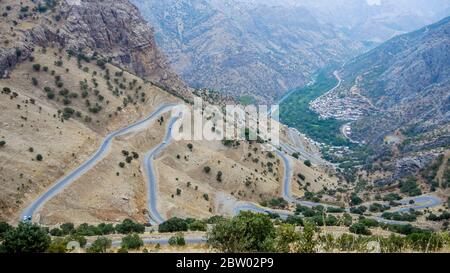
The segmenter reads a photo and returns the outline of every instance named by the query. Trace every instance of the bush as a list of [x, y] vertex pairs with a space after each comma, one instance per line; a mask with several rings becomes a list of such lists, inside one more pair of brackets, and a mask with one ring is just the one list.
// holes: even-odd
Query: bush
[[303, 181], [307, 180], [306, 179], [306, 177], [302, 174], [298, 173], [300, 174], [297, 174], [298, 178]]
[[108, 224], [102, 223], [98, 225], [98, 228], [101, 234], [103, 235], [107, 235], [115, 233], [115, 229], [113, 225], [112, 224]]
[[39, 72], [41, 68], [41, 65], [36, 63], [37, 64], [33, 64], [32, 67], [34, 71]]
[[392, 201], [397, 201], [402, 199], [401, 196], [395, 193], [390, 193], [388, 194], [383, 197], [383, 201], [391, 202]]
[[311, 167], [312, 165], [311, 161], [309, 160], [305, 160], [304, 163], [307, 167]]
[[36, 157], [37, 162], [38, 161], [42, 161], [43, 160], [43, 156], [40, 154], [39, 153]]
[[204, 221], [196, 220], [194, 221], [188, 225], [188, 229], [192, 231], [206, 231], [207, 229], [207, 225]]
[[383, 212], [390, 209], [390, 207], [389, 206], [385, 206], [381, 204], [377, 203], [372, 203], [374, 204], [370, 205], [369, 210], [371, 212]]
[[286, 218], [285, 223], [287, 223], [288, 224], [302, 226], [303, 224], [303, 220], [300, 216], [294, 215], [290, 215]]
[[358, 222], [359, 223], [356, 223], [351, 226], [350, 225], [349, 231], [356, 234], [363, 235], [371, 235], [371, 233], [369, 229], [362, 223]]
[[133, 221], [129, 219], [125, 219], [122, 223], [115, 226], [115, 228], [116, 232], [121, 234], [140, 233], [144, 233], [145, 229], [145, 226], [141, 224], [133, 222]]
[[55, 97], [55, 95], [53, 91], [48, 91], [47, 94], [47, 98], [51, 100], [53, 100]]
[[62, 238], [55, 238], [51, 241], [50, 245], [47, 250], [48, 253], [66, 253], [67, 251], [66, 247], [68, 242], [67, 241], [66, 239]]
[[350, 210], [351, 213], [356, 214], [362, 215], [363, 214], [367, 211], [367, 207], [363, 206], [358, 206], [360, 207], [351, 207]]
[[5, 232], [3, 236], [3, 247], [6, 252], [13, 253], [40, 253], [46, 251], [50, 244], [51, 240], [47, 233], [47, 230], [35, 224], [20, 222], [17, 228], [12, 228]]
[[107, 62], [103, 59], [98, 59], [96, 63], [97, 65], [98, 66], [102, 69], [104, 70], [106, 68], [106, 64]]
[[77, 235], [88, 236], [102, 235], [100, 231], [97, 226], [86, 224], [88, 223], [84, 223], [79, 226], [78, 227], [75, 232]]
[[172, 232], [187, 231], [188, 229], [188, 224], [185, 220], [180, 218], [175, 217], [166, 221], [159, 225], [158, 230], [160, 232]]
[[0, 141], [0, 147], [2, 147], [6, 145], [6, 141], [2, 141], [4, 140]]
[[273, 244], [276, 234], [275, 228], [269, 216], [261, 214], [256, 214], [249, 212], [242, 212], [231, 219], [226, 219], [218, 222], [211, 231], [208, 232], [207, 237], [207, 241], [209, 245], [223, 252], [268, 252], [273, 250]]
[[267, 202], [263, 202], [262, 206], [263, 205], [265, 207], [269, 207], [279, 209], [283, 209], [287, 207], [288, 206], [288, 202], [282, 198], [273, 198]]
[[388, 219], [388, 220], [401, 221], [413, 222], [417, 220], [417, 217], [415, 213], [397, 213], [399, 212], [392, 213], [388, 212], [384, 212], [382, 215], [382, 218]]
[[69, 120], [73, 115], [75, 112], [75, 110], [74, 109], [69, 107], [65, 107], [63, 110], [63, 112], [62, 116], [65, 120]]
[[417, 182], [415, 178], [408, 178], [405, 182], [401, 182], [399, 185], [400, 189], [401, 192], [409, 195], [410, 196], [417, 196], [422, 194], [421, 190], [418, 187]]
[[222, 182], [222, 178], [223, 174], [222, 171], [218, 171], [217, 176], [216, 174], [216, 179], [218, 182]]
[[203, 171], [207, 174], [209, 174], [211, 170], [211, 169], [209, 166], [205, 166], [203, 169]]
[[205, 194], [204, 192], [203, 197], [206, 201], [209, 201], [209, 195], [206, 193]]
[[345, 208], [329, 207], [327, 209], [327, 213], [341, 213], [345, 212]]
[[188, 149], [191, 151], [193, 150], [193, 144], [189, 143], [190, 144], [187, 144]]
[[170, 238], [169, 239], [169, 245], [174, 246], [184, 246], [186, 244], [185, 241], [184, 237], [182, 233], [178, 233]]
[[87, 252], [92, 253], [103, 253], [107, 252], [107, 249], [111, 247], [112, 243], [113, 242], [109, 239], [105, 237], [101, 236], [102, 237], [98, 237], [87, 250]]
[[131, 234], [133, 235], [128, 235], [122, 238], [122, 242], [121, 244], [122, 248], [131, 249], [138, 249], [144, 245], [144, 243], [142, 239], [136, 234]]
[[59, 228], [55, 228], [50, 230], [50, 235], [55, 236], [59, 236], [57, 237], [62, 236], [63, 236], [63, 234], [62, 230], [59, 229]]
[[429, 232], [422, 232], [420, 233], [414, 233], [407, 235], [406, 239], [411, 247], [415, 250], [423, 252], [437, 251], [443, 247], [443, 241], [442, 237], [435, 233]]
[[361, 218], [358, 222], [368, 227], [378, 227], [379, 225], [378, 221], [374, 220], [376, 219], [365, 218]]
[[0, 240], [3, 239], [5, 233], [9, 231], [14, 228], [12, 226], [5, 222], [0, 222]]
[[363, 200], [357, 195], [353, 193], [351, 196], [351, 198], [350, 205], [353, 206], [359, 205], [363, 203]]

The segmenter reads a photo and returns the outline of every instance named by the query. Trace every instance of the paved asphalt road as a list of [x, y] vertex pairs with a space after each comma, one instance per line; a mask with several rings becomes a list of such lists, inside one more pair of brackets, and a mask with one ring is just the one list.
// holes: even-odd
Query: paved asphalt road
[[63, 190], [66, 187], [72, 183], [94, 166], [106, 156], [110, 149], [112, 141], [115, 137], [121, 136], [145, 128], [158, 117], [163, 113], [172, 109], [176, 105], [170, 104], [164, 104], [146, 118], [126, 127], [111, 133], [106, 136], [101, 145], [94, 155], [87, 160], [80, 166], [58, 181], [39, 197], [28, 207], [21, 214], [21, 220], [32, 218], [37, 211], [48, 201]]
[[[57, 194], [104, 158], [109, 151], [112, 140], [116, 137], [144, 129], [157, 117], [165, 112], [175, 109], [178, 106], [174, 104], [164, 104], [146, 118], [129, 126], [107, 135], [100, 147], [94, 155], [79, 167], [57, 182], [53, 186], [30, 205], [22, 214], [22, 220], [32, 216], [42, 207], [42, 205]], [[148, 206], [151, 222], [158, 224], [164, 222], [165, 219], [160, 214], [157, 209], [157, 198], [158, 194], [157, 185], [157, 181], [154, 168], [152, 162], [170, 143], [172, 139], [172, 132], [175, 122], [180, 118], [182, 113], [179, 111], [169, 121], [166, 133], [163, 142], [146, 154], [143, 164], [147, 174], [148, 190]], [[322, 205], [329, 208], [329, 205], [325, 204], [303, 201], [293, 198], [291, 194], [290, 185], [292, 174], [291, 158], [283, 152], [277, 150], [277, 155], [282, 158], [284, 165], [283, 191], [282, 195], [288, 202], [310, 207]], [[429, 208], [442, 204], [441, 200], [433, 196], [427, 195], [410, 198], [400, 201], [405, 207], [392, 210], [392, 212], [402, 212], [407, 211], [412, 208], [418, 210]], [[237, 214], [241, 211], [251, 211], [259, 213], [273, 213], [278, 214], [284, 219], [293, 212], [276, 210], [268, 208], [264, 208], [256, 204], [248, 202], [237, 202], [233, 210], [234, 214]], [[148, 239], [148, 244], [158, 243], [162, 244], [167, 243], [168, 239]], [[189, 238], [186, 243], [201, 243], [205, 241], [204, 238]], [[376, 216], [375, 219], [385, 222], [403, 224], [404, 222], [389, 221]], [[414, 204], [409, 204], [410, 200], [414, 200]]]

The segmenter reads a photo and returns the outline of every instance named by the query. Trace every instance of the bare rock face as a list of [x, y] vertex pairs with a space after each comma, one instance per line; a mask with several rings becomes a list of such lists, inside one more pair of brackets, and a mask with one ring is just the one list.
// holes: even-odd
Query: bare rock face
[[[67, 42], [69, 48], [91, 48], [99, 53], [110, 57], [123, 67], [153, 81], [171, 85], [175, 84], [178, 79], [176, 75], [170, 71], [165, 59], [158, 49], [153, 38], [153, 31], [141, 17], [137, 9], [127, 1], [122, 1], [113, 0], [109, 1], [84, 1], [80, 4], [70, 5], [66, 5], [61, 9], [66, 15], [66, 22], [63, 33], [70, 37]], [[78, 33], [74, 38], [72, 33]]]
[[[58, 44], [65, 48], [76, 52], [81, 51], [88, 55], [95, 52], [112, 60], [112, 62], [125, 69], [162, 86], [166, 88], [187, 93], [187, 88], [179, 78], [170, 68], [154, 41], [153, 30], [140, 15], [136, 7], [126, 0], [104, 0], [100, 1], [94, 0], [62, 0], [54, 10], [52, 16], [56, 14], [62, 17], [56, 27], [50, 24], [41, 23], [24, 34], [24, 48], [23, 53], [29, 52], [28, 48], [32, 49], [35, 45], [46, 46], [52, 43]], [[21, 60], [15, 56], [15, 52], [0, 51], [0, 72], [3, 74]], [[22, 58], [27, 57], [27, 54], [23, 54]]]

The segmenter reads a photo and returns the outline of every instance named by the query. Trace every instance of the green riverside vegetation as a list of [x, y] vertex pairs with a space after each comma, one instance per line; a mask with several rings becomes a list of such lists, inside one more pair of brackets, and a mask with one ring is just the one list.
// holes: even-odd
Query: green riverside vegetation
[[322, 95], [337, 85], [337, 81], [333, 75], [327, 71], [323, 71], [318, 74], [316, 82], [313, 85], [302, 88], [292, 93], [289, 97], [290, 98], [283, 101], [280, 106], [280, 118], [281, 122], [289, 126], [297, 129], [317, 141], [336, 146], [350, 145], [349, 141], [344, 138], [340, 132], [340, 128], [343, 124], [343, 123], [334, 119], [321, 119], [319, 115], [313, 111], [309, 109], [309, 103]]

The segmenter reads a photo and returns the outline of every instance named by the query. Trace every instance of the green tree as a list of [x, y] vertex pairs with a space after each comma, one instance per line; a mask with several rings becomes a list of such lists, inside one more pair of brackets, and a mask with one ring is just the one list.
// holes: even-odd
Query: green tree
[[316, 227], [315, 226], [312, 222], [308, 221], [307, 220], [304, 224], [304, 228], [302, 233], [300, 234], [299, 243], [297, 248], [297, 252], [302, 253], [314, 253], [316, 252], [316, 248], [318, 243], [315, 237], [316, 231], [315, 232]]
[[311, 161], [309, 160], [305, 160], [304, 163], [307, 167], [311, 167], [312, 165]]
[[161, 224], [160, 224], [158, 228], [159, 232], [170, 232], [187, 231], [188, 229], [188, 223], [183, 219], [176, 217], [169, 219]]
[[145, 230], [145, 226], [141, 224], [133, 222], [131, 219], [125, 219], [122, 223], [115, 226], [115, 231], [116, 229], [117, 233], [123, 234], [138, 233], [143, 233]]
[[168, 242], [170, 246], [183, 246], [187, 243], [185, 243], [184, 235], [181, 233], [177, 233], [177, 234], [171, 237]]
[[275, 248], [276, 252], [286, 253], [290, 253], [293, 249], [295, 243], [298, 243], [300, 239], [300, 235], [299, 233], [295, 231], [295, 227], [294, 225], [286, 224], [282, 224], [277, 230], [277, 235], [275, 241]]
[[122, 238], [122, 242], [121, 245], [123, 248], [130, 249], [138, 249], [144, 245], [144, 243], [142, 239], [140, 238], [138, 234], [131, 234]]
[[98, 229], [99, 229], [102, 235], [104, 235], [113, 234], [115, 231], [115, 229], [113, 225], [112, 224], [108, 224], [102, 223], [98, 225]]
[[20, 222], [17, 228], [13, 228], [4, 233], [3, 246], [6, 252], [15, 253], [36, 253], [45, 252], [49, 246], [51, 241], [50, 237], [45, 229], [35, 224]]
[[9, 231], [14, 228], [12, 226], [5, 222], [0, 222], [0, 240], [3, 239], [5, 233]]
[[218, 171], [216, 178], [216, 179], [218, 182], [222, 182], [222, 178], [223, 174], [222, 171]]
[[67, 251], [67, 245], [68, 241], [64, 238], [58, 237], [52, 240], [49, 247], [48, 246], [47, 252], [52, 253], [66, 253]]
[[364, 202], [363, 201], [357, 194], [355, 194], [354, 192], [351, 196], [351, 200], [350, 205], [353, 206], [359, 205]]
[[97, 238], [87, 250], [90, 253], [103, 253], [107, 252], [107, 249], [111, 247], [112, 243], [112, 241], [105, 237], [101, 236]]
[[188, 229], [192, 231], [206, 231], [207, 229], [207, 225], [204, 221], [196, 220], [189, 224]]
[[37, 64], [33, 64], [32, 67], [34, 71], [39, 72], [41, 68], [41, 65], [36, 63]]
[[75, 231], [74, 224], [72, 223], [65, 223], [60, 225], [60, 229], [61, 229], [64, 235], [66, 235], [73, 234]]
[[218, 222], [211, 231], [207, 232], [208, 244], [211, 246], [223, 252], [266, 252], [273, 251], [274, 241], [276, 234], [275, 228], [269, 216], [262, 214], [255, 214], [251, 212], [242, 212], [231, 219], [226, 219]]
[[349, 231], [356, 234], [363, 235], [371, 235], [371, 232], [363, 223], [359, 222], [357, 223], [356, 223], [351, 226], [350, 225]]

